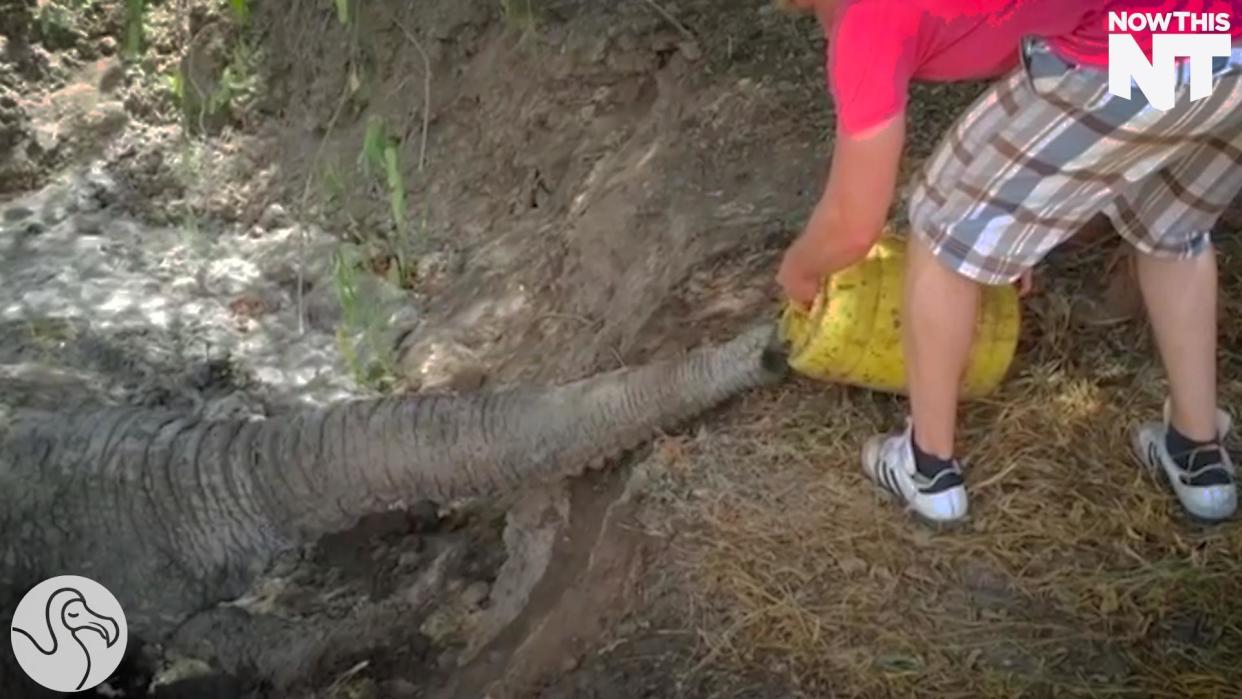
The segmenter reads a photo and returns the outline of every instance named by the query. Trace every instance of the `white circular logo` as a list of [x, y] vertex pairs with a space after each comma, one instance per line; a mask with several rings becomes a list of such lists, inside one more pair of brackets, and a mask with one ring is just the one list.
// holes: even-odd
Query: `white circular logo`
[[12, 621], [11, 642], [16, 660], [31, 679], [48, 689], [61, 692], [74, 692], [91, 689], [103, 683], [118, 667], [123, 657], [127, 641], [127, 627], [124, 614], [118, 601], [105, 587], [90, 579], [78, 576], [66, 575], [48, 579], [32, 588], [18, 604]]

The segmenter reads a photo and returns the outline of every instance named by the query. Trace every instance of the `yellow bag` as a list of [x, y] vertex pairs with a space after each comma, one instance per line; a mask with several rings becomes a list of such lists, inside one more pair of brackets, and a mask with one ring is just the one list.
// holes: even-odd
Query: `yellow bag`
[[[789, 347], [789, 364], [794, 371], [815, 379], [905, 395], [907, 391], [902, 339], [901, 316], [904, 288], [906, 246], [904, 238], [884, 236], [864, 260], [829, 277], [808, 313], [789, 303], [781, 317], [780, 334]], [[961, 398], [968, 400], [986, 395], [996, 389], [1006, 375], [1014, 357], [1020, 329], [1020, 309], [1017, 289], [1010, 285], [983, 287], [977, 333], [963, 381]]]

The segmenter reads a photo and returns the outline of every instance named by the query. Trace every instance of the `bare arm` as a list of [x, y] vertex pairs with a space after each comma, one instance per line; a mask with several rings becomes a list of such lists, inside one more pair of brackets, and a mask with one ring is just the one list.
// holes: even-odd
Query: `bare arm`
[[853, 136], [838, 133], [833, 151], [832, 162], [826, 187], [803, 232], [787, 251], [778, 274], [778, 280], [785, 292], [795, 302], [809, 306], [826, 277], [862, 259], [877, 241], [886, 221], [889, 208], [895, 196], [897, 176], [905, 137], [905, 115], [900, 114], [886, 122]]

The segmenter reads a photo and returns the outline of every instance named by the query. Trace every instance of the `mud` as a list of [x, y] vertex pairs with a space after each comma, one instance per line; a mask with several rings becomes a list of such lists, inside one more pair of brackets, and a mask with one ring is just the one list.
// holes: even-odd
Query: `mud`
[[[150, 226], [116, 211], [114, 205], [124, 194], [104, 167], [76, 173], [30, 196], [9, 201], [0, 224], [0, 278], [0, 321], [8, 330], [0, 344], [0, 363], [35, 362], [42, 366], [93, 372], [109, 387], [109, 395], [132, 402], [197, 408], [212, 416], [244, 410], [252, 398], [274, 405], [325, 401], [354, 394], [358, 389], [340, 369], [331, 319], [323, 316], [333, 299], [321, 297], [330, 290], [324, 268], [333, 242], [322, 234], [289, 228], [267, 231], [258, 239], [242, 231], [195, 232], [175, 227]], [[296, 259], [303, 244], [317, 260], [304, 275], [313, 281], [306, 296], [311, 299], [304, 328], [299, 330], [296, 292]], [[259, 391], [247, 396], [201, 394], [224, 383], [225, 377], [253, 384]]]

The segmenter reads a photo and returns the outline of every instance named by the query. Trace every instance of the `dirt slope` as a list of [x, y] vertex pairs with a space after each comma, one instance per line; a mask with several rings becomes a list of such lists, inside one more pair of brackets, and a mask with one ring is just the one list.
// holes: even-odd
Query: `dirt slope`
[[[359, 14], [356, 38], [314, 3], [272, 3], [267, 68], [283, 99], [276, 108], [279, 147], [271, 153], [298, 184], [351, 73], [362, 75], [361, 96], [350, 96], [323, 154], [330, 166], [348, 168], [370, 116], [382, 115], [399, 129], [412, 215], [426, 224], [415, 233], [448, 255], [457, 271], [428, 297], [428, 334], [451, 335], [477, 355], [500, 381], [520, 376], [561, 378], [679, 348], [773, 308], [772, 261], [814, 200], [826, 165], [828, 101], [822, 89], [818, 25], [774, 13], [763, 3], [680, 2], [675, 25], [646, 3], [539, 2], [532, 23], [498, 17], [493, 2], [460, 2], [408, 7], [378, 3]], [[417, 39], [432, 65], [430, 114], [424, 171], [419, 172], [425, 76]], [[936, 132], [953, 112], [953, 104], [941, 104], [919, 128]], [[426, 351], [417, 333], [405, 343], [407, 364], [417, 368]], [[366, 228], [376, 210], [343, 200], [343, 207]], [[972, 94], [969, 86], [954, 97], [960, 102]], [[555, 350], [557, 362], [537, 361]]]

